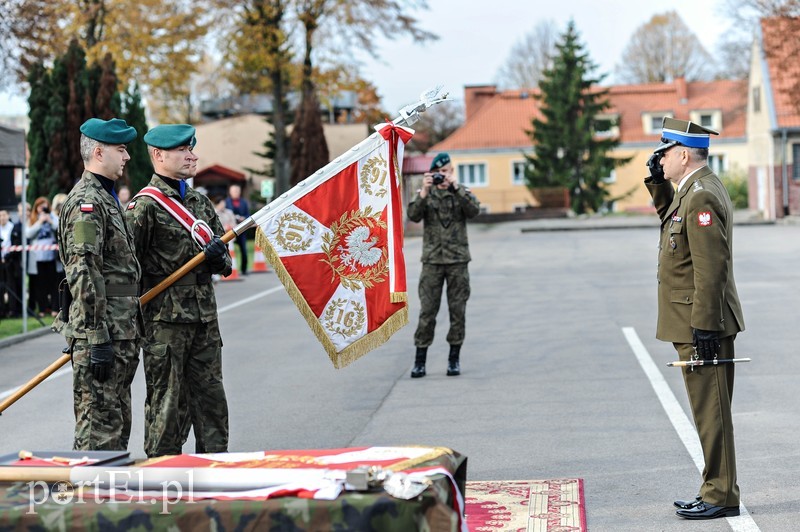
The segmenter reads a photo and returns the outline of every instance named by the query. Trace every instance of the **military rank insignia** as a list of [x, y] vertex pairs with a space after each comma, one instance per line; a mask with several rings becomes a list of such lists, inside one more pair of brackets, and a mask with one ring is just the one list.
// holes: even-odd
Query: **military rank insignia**
[[707, 211], [698, 213], [698, 225], [702, 227], [711, 226], [712, 224], [712, 219], [711, 212]]
[[93, 204], [91, 203], [81, 203], [80, 206], [80, 211], [86, 213], [92, 213], [93, 211]]

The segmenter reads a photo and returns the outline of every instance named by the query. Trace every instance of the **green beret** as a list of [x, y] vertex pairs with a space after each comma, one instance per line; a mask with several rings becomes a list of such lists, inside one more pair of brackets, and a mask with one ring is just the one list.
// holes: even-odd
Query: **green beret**
[[157, 126], [149, 130], [144, 136], [144, 140], [147, 145], [162, 149], [171, 149], [187, 145], [193, 148], [196, 144], [195, 129], [193, 126], [186, 124], [166, 124]]
[[90, 118], [80, 126], [80, 132], [87, 137], [91, 138], [102, 143], [114, 145], [131, 143], [137, 137], [137, 133], [134, 127], [128, 126], [125, 120], [114, 118], [106, 121], [96, 118]]
[[439, 169], [446, 165], [450, 163], [451, 160], [449, 154], [443, 152], [436, 155], [433, 160], [430, 167], [431, 171]]

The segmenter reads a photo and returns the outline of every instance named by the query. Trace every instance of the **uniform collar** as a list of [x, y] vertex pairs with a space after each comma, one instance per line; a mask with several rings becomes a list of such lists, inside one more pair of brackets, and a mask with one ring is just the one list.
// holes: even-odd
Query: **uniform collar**
[[677, 190], [679, 192], [683, 190], [684, 186], [688, 186], [687, 181], [699, 171], [707, 167], [703, 166], [698, 168], [697, 168], [685, 176], [681, 179], [678, 185]]

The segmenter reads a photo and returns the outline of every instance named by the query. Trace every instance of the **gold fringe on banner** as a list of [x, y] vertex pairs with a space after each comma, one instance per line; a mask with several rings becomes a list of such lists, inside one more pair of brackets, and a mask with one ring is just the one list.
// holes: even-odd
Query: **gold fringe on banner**
[[313, 332], [324, 348], [336, 369], [345, 367], [365, 354], [383, 344], [396, 332], [408, 323], [408, 310], [407, 306], [395, 313], [377, 329], [369, 333], [338, 353], [335, 346], [330, 340], [317, 317], [313, 312], [292, 278], [286, 270], [279, 256], [268, 239], [259, 226], [256, 231], [256, 243], [286, 289], [289, 296], [295, 304]]
[[[452, 449], [444, 447], [438, 446], [436, 447], [432, 447], [430, 452], [415, 458], [402, 461], [387, 468], [393, 471], [401, 471], [412, 468], [429, 461], [434, 460], [444, 455], [448, 455], [452, 456], [454, 453]], [[421, 445], [406, 445], [403, 447], [408, 447], [425, 448], [429, 446]]]
[[391, 303], [400, 303], [407, 302], [407, 292], [392, 292], [390, 295], [390, 299]]

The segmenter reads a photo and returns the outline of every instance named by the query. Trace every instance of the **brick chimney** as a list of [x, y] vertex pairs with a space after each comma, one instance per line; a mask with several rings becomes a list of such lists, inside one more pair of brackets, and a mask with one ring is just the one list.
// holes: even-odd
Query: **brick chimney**
[[464, 98], [465, 110], [465, 119], [468, 120], [488, 101], [495, 95], [497, 94], [497, 89], [496, 85], [473, 85], [469, 86], [465, 86], [465, 94]]
[[680, 104], [684, 104], [688, 103], [688, 89], [686, 79], [683, 77], [677, 77], [674, 82], [675, 84], [677, 94]]

